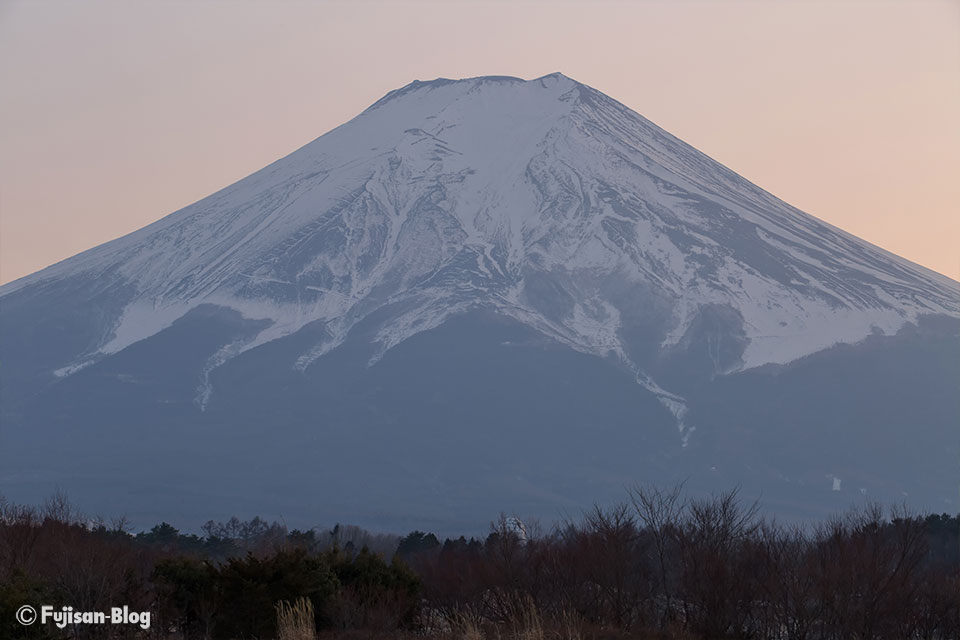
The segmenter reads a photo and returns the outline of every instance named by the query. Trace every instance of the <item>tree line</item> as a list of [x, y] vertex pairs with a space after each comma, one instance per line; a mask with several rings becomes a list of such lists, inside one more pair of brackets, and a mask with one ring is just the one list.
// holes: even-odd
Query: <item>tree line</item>
[[[386, 638], [403, 636], [437, 638], [577, 638], [722, 638], [810, 640], [960, 638], [960, 518], [946, 514], [918, 516], [872, 504], [815, 524], [788, 527], [763, 516], [756, 504], [743, 504], [735, 490], [705, 498], [688, 498], [680, 486], [668, 490], [646, 487], [633, 490], [622, 504], [593, 508], [577, 520], [560, 523], [545, 531], [533, 521], [519, 530], [515, 519], [501, 516], [485, 538], [441, 539], [420, 530], [401, 537], [340, 525], [329, 529], [295, 530], [259, 518], [206, 523], [201, 535], [183, 534], [166, 522], [134, 535], [123, 520], [108, 523], [82, 518], [61, 494], [38, 508], [0, 501], [0, 638], [152, 638], [223, 640], [244, 638], [306, 640], [316, 637]], [[123, 604], [153, 614], [150, 630], [109, 626], [21, 626], [13, 617], [19, 606], [38, 603], [95, 611]]]

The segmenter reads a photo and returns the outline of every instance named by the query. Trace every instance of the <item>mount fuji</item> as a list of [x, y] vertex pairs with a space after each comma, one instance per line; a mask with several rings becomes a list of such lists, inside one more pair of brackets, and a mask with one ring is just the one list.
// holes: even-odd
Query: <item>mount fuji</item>
[[339, 519], [378, 528], [477, 529], [501, 511], [552, 518], [624, 496], [624, 486], [685, 480], [695, 492], [738, 486], [786, 519], [821, 515], [859, 500], [901, 501], [920, 509], [956, 510], [960, 445], [960, 284], [884, 251], [779, 200], [602, 93], [559, 74], [528, 81], [506, 76], [415, 82], [389, 93], [358, 116], [252, 175], [148, 226], [0, 288], [0, 495], [37, 501], [58, 486], [94, 512], [194, 524], [201, 518], [260, 513], [305, 526]]

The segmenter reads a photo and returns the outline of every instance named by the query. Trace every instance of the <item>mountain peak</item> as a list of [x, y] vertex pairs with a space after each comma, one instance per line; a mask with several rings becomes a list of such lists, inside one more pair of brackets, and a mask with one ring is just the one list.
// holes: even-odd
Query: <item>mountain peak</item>
[[368, 108], [367, 111], [377, 108], [387, 103], [414, 92], [437, 89], [443, 87], [455, 87], [465, 91], [476, 91], [485, 87], [501, 87], [538, 86], [542, 88], [555, 88], [559, 86], [570, 88], [577, 86], [584, 86], [559, 72], [555, 72], [538, 78], [527, 80], [518, 77], [502, 75], [490, 75], [453, 79], [441, 77], [430, 80], [415, 80], [397, 89], [390, 91]]
[[[356, 323], [386, 304], [413, 303], [407, 317], [379, 338], [386, 350], [470, 304], [487, 305], [580, 350], [617, 357], [637, 368], [644, 366], [626, 339], [632, 301], [612, 295], [610, 287], [654, 299], [664, 314], [654, 340], [663, 347], [678, 344], [705, 308], [723, 309], [743, 331], [742, 345], [718, 369], [727, 371], [789, 361], [840, 342], [857, 341], [874, 332], [894, 332], [923, 313], [958, 313], [957, 284], [880, 250], [790, 207], [661, 129], [622, 104], [557, 72], [530, 80], [501, 76], [415, 81], [384, 96], [362, 114], [253, 175], [150, 226], [0, 289], [0, 296], [41, 280], [109, 273], [117, 288], [131, 292], [115, 325], [90, 355], [111, 353], [148, 336], [199, 304], [211, 301], [272, 324], [238, 351], [290, 334], [317, 320], [338, 327], [334, 338], [298, 360], [306, 364], [337, 344]], [[554, 293], [548, 302], [535, 292], [547, 282]]]
[[[264, 491], [273, 502], [295, 484], [306, 502], [384, 506], [464, 503], [454, 487], [475, 486], [495, 510], [520, 493], [573, 508], [562, 487], [622, 486], [643, 468], [696, 472], [709, 488], [732, 466], [723, 448], [754, 467], [745, 476], [779, 483], [784, 501], [843, 474], [843, 485], [942, 495], [943, 473], [913, 489], [923, 471], [886, 459], [850, 476], [866, 455], [834, 456], [837, 447], [857, 448], [897, 433], [897, 450], [918, 442], [908, 460], [954, 459], [957, 408], [946, 382], [955, 364], [959, 284], [859, 240], [784, 203], [607, 96], [557, 73], [530, 80], [498, 76], [416, 81], [390, 93], [358, 116], [252, 175], [143, 229], [0, 288], [0, 358], [4, 366], [0, 478], [30, 484], [42, 465], [54, 480], [80, 464], [96, 487], [123, 486], [155, 460], [154, 474], [140, 496], [179, 477], [188, 496], [199, 487], [227, 487], [241, 497]], [[776, 462], [779, 452], [811, 445], [802, 469]], [[276, 469], [282, 483], [267, 491], [250, 469]], [[868, 402], [833, 406], [837, 398], [876, 387]], [[47, 442], [64, 442], [62, 458], [51, 458]], [[105, 461], [103, 441], [124, 442]], [[760, 366], [770, 364], [787, 375], [764, 377]], [[903, 481], [872, 483], [902, 469]], [[385, 483], [344, 482], [381, 475]], [[349, 485], [377, 486], [377, 497]]]
[[553, 72], [540, 77], [531, 81], [539, 81], [552, 80], [564, 82], [568, 82], [576, 84], [580, 84], [575, 80], [566, 75], [561, 72]]

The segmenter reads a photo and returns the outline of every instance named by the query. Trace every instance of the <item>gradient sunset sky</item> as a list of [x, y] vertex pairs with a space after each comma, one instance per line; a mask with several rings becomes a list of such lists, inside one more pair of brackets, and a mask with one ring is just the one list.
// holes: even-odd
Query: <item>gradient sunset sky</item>
[[609, 1], [359, 1], [49, 2], [4, 0], [0, 10], [0, 281], [8, 282], [88, 248], [134, 230], [239, 179], [349, 119], [389, 91], [416, 79], [500, 74], [531, 78], [558, 71], [603, 91], [787, 202], [880, 246], [960, 280], [960, 1]]

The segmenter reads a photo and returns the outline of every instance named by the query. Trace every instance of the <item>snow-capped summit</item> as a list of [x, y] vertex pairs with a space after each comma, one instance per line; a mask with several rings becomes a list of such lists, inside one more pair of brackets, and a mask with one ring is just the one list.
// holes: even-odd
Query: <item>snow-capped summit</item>
[[622, 104], [557, 72], [534, 80], [499, 76], [411, 83], [384, 96], [357, 117], [250, 176], [147, 227], [0, 288], [5, 360], [25, 363], [5, 386], [18, 408], [41, 389], [69, 388], [214, 309], [241, 331], [220, 330], [208, 348], [192, 351], [193, 364], [182, 391], [199, 417], [231, 395], [226, 373], [270, 350], [270, 366], [300, 380], [352, 341], [364, 344], [363, 367], [372, 368], [397, 347], [454, 319], [481, 313], [510, 322], [554, 344], [602, 359], [628, 375], [639, 393], [649, 393], [668, 411], [684, 446], [697, 428], [690, 408], [709, 381], [770, 364], [783, 365], [841, 345], [893, 337], [931, 317], [958, 318], [960, 287], [956, 282], [882, 250], [789, 206], [666, 132]]
[[[727, 305], [742, 316], [746, 345], [742, 358], [724, 370], [792, 360], [839, 342], [855, 342], [878, 330], [891, 334], [921, 313], [958, 313], [957, 283], [874, 247], [786, 205], [599, 92], [557, 73], [530, 81], [507, 77], [416, 81], [385, 96], [353, 120], [247, 178], [148, 227], [4, 287], [3, 293], [66, 275], [114, 278], [132, 293], [111, 337], [83, 358], [96, 359], [155, 333], [196, 305], [211, 301], [273, 324], [236, 351], [297, 331], [312, 320], [337, 323], [337, 336], [300, 361], [301, 366], [338, 343], [356, 322], [385, 304], [408, 298], [418, 302], [381, 336], [386, 349], [480, 300], [581, 350], [603, 354], [612, 350], [631, 360], [622, 332], [624, 300], [603, 291], [615, 280], [623, 287], [648, 287], [672, 312], [663, 346], [677, 342], [705, 303]], [[549, 278], [565, 309], [544, 309], [528, 289], [531, 278]]]

